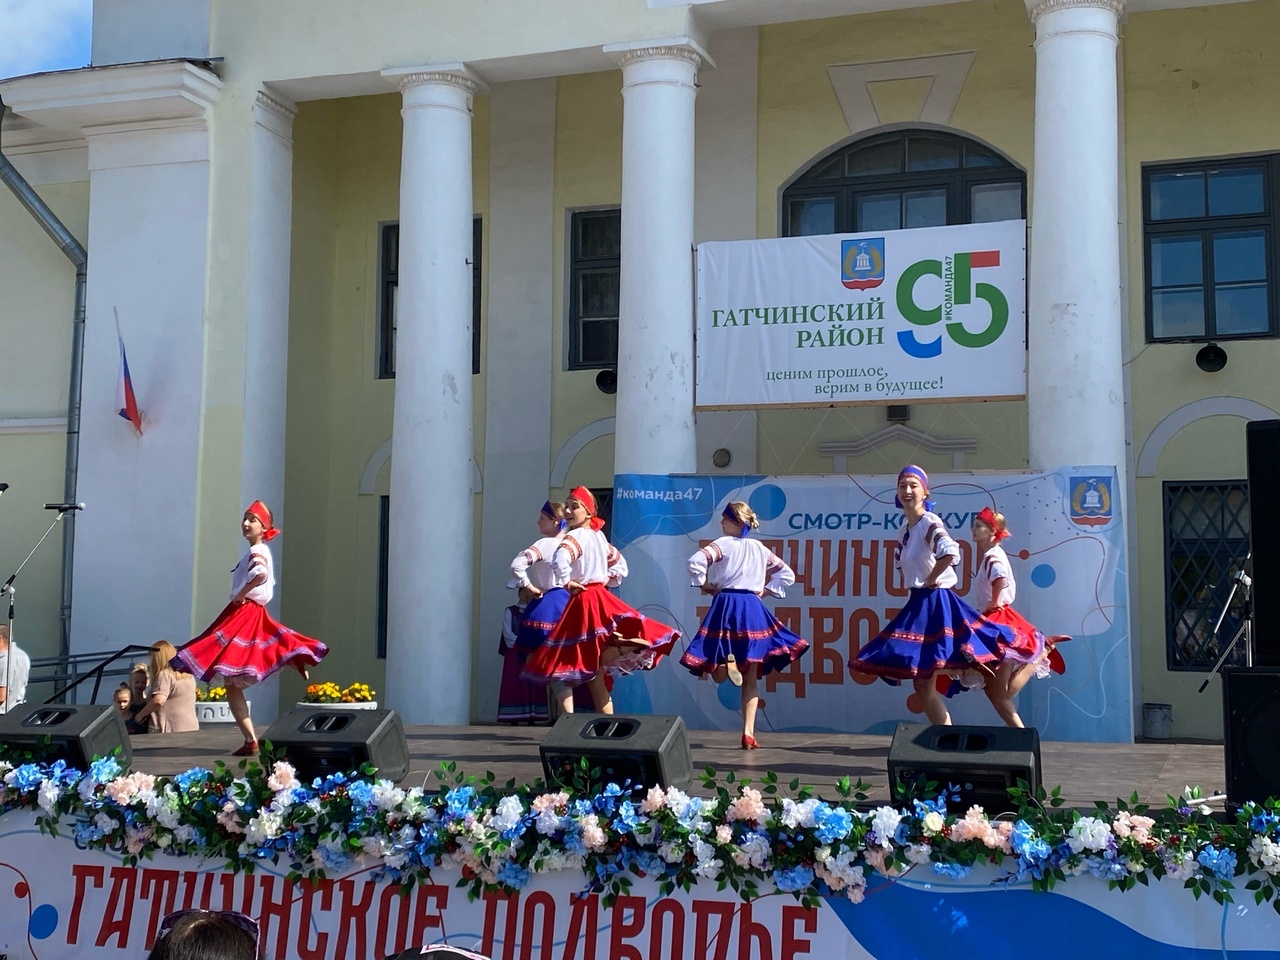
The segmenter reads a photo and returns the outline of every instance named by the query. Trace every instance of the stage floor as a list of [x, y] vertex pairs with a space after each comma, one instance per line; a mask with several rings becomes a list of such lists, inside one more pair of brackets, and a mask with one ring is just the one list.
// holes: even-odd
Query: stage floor
[[[1136, 791], [1141, 801], [1158, 808], [1167, 806], [1167, 795], [1179, 796], [1186, 785], [1199, 785], [1206, 796], [1221, 793], [1225, 782], [1223, 746], [1214, 744], [1184, 743], [1095, 744], [1043, 741], [1040, 749], [1045, 787], [1060, 785], [1067, 805], [1091, 808], [1096, 800], [1127, 799]], [[719, 731], [689, 731], [689, 739], [695, 773], [708, 766], [754, 778], [772, 769], [786, 784], [794, 777], [830, 797], [834, 782], [846, 775], [869, 784], [870, 805], [888, 802], [886, 759], [891, 738], [883, 736], [828, 734], [769, 734], [758, 751], [741, 751], [738, 734]], [[464, 727], [411, 727], [406, 730], [413, 764], [403, 786], [422, 784], [433, 790], [440, 782], [430, 775], [442, 761], [453, 760], [460, 771], [481, 776], [491, 771], [500, 785], [511, 778], [524, 784], [542, 775], [538, 748], [549, 727], [468, 726]], [[156, 775], [173, 775], [196, 765], [210, 767], [220, 759], [230, 764], [238, 762], [229, 755], [242, 741], [232, 725], [215, 725], [195, 733], [133, 736], [134, 769]]]

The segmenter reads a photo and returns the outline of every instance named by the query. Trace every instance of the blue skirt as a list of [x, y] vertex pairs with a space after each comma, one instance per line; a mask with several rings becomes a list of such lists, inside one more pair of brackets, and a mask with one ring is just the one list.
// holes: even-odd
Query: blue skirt
[[906, 604], [898, 614], [848, 665], [853, 670], [890, 679], [918, 679], [932, 677], [935, 673], [972, 668], [978, 664], [995, 664], [1003, 659], [1003, 649], [1016, 641], [1010, 628], [991, 623], [948, 588], [912, 588]]
[[697, 676], [709, 672], [732, 656], [740, 669], [749, 664], [759, 664], [761, 676], [784, 669], [808, 650], [809, 643], [792, 632], [773, 615], [753, 590], [725, 589], [716, 594], [707, 613], [680, 662]]
[[515, 642], [516, 648], [526, 651], [534, 650], [543, 645], [560, 620], [570, 599], [570, 594], [562, 586], [545, 591], [541, 596], [534, 599], [526, 606]]

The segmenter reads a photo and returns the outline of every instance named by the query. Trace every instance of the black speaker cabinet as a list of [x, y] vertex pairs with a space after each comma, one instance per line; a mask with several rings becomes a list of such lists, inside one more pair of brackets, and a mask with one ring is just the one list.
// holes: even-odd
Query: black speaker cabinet
[[1225, 760], [1228, 806], [1239, 806], [1250, 800], [1258, 802], [1280, 795], [1280, 740], [1276, 737], [1280, 728], [1280, 669], [1242, 668], [1223, 668], [1223, 687]]
[[261, 738], [264, 752], [268, 743], [273, 754], [281, 754], [296, 770], [300, 779], [306, 781], [336, 773], [348, 773], [370, 763], [378, 769], [378, 777], [398, 782], [408, 775], [410, 757], [403, 722], [393, 709], [355, 710], [331, 708], [318, 704], [294, 709], [281, 716]]
[[1038, 732], [1035, 728], [1018, 729], [1001, 726], [934, 726], [900, 723], [895, 730], [888, 757], [888, 777], [891, 788], [936, 782], [941, 790], [951, 784], [959, 786], [960, 802], [955, 808], [962, 812], [973, 804], [981, 805], [989, 815], [1014, 811], [1015, 807], [1006, 791], [1023, 779], [1033, 791], [1041, 786], [1040, 744]]
[[1253, 628], [1254, 666], [1280, 668], [1280, 524], [1280, 512], [1266, 508], [1266, 494], [1280, 472], [1280, 420], [1250, 421], [1246, 427], [1248, 482], [1250, 505], [1250, 531], [1252, 551], [1253, 605]]
[[540, 752], [546, 780], [549, 785], [571, 785], [580, 758], [587, 757], [591, 769], [599, 769], [599, 776], [585, 778], [592, 788], [601, 789], [609, 783], [623, 784], [629, 780], [633, 788], [644, 789], [653, 786], [687, 788], [692, 781], [693, 769], [685, 724], [679, 716], [626, 716], [576, 713], [561, 716], [542, 741]]
[[[131, 742], [122, 715], [113, 705], [42, 704], [21, 704], [0, 717], [0, 742], [21, 749], [30, 749], [46, 763], [62, 759], [70, 766], [83, 770], [96, 758], [109, 756], [118, 749], [117, 760], [123, 769], [128, 769], [132, 760]], [[49, 752], [44, 751], [47, 737]]]

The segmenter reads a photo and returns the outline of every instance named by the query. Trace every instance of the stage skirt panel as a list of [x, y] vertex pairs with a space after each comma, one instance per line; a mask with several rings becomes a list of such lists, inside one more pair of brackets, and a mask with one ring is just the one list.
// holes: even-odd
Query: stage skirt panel
[[516, 637], [515, 646], [526, 654], [542, 646], [550, 636], [562, 617], [571, 597], [568, 591], [561, 586], [546, 591], [527, 605]]
[[230, 686], [246, 687], [259, 682], [287, 666], [292, 666], [305, 676], [307, 668], [318, 664], [328, 654], [328, 647], [321, 641], [307, 637], [275, 621], [263, 606], [253, 601], [229, 604], [206, 630], [181, 648], [171, 662], [174, 669], [184, 671], [207, 683], [220, 674]]
[[761, 676], [784, 669], [808, 650], [810, 643], [792, 632], [773, 615], [755, 592], [743, 589], [724, 589], [717, 592], [697, 632], [679, 662], [696, 675], [704, 675], [728, 660], [731, 654], [740, 670], [747, 664], [759, 664]]
[[916, 679], [930, 677], [937, 673], [960, 671], [978, 664], [997, 664], [1004, 655], [1004, 650], [1014, 643], [1013, 632], [1007, 627], [991, 623], [948, 588], [912, 588], [906, 604], [898, 614], [849, 664], [853, 670], [890, 679]]
[[[522, 674], [525, 679], [543, 683], [556, 681], [569, 684], [584, 683], [596, 675], [601, 665], [601, 655], [608, 646], [618, 646], [623, 652], [605, 668], [609, 673], [620, 675], [655, 666], [670, 650], [680, 635], [678, 631], [635, 610], [607, 590], [603, 584], [588, 584], [583, 591], [571, 597], [558, 624], [542, 645], [532, 653]], [[623, 642], [619, 644], [614, 634], [620, 635]]]

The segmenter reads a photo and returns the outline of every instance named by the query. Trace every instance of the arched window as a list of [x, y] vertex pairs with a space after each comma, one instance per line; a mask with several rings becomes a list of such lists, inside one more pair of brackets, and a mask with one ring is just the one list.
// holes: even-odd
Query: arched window
[[967, 138], [937, 130], [897, 131], [860, 140], [819, 160], [783, 191], [782, 236], [795, 236], [880, 231], [1025, 218], [1025, 173], [992, 149]]

